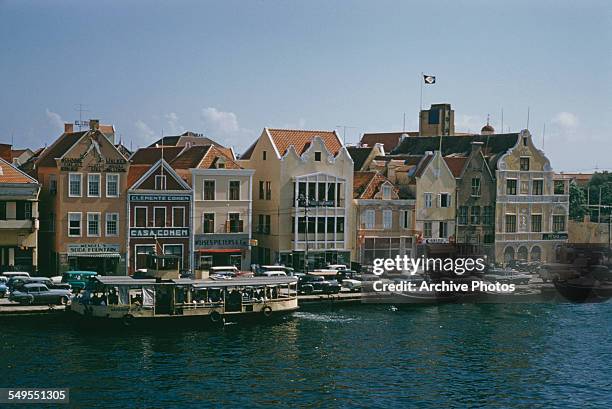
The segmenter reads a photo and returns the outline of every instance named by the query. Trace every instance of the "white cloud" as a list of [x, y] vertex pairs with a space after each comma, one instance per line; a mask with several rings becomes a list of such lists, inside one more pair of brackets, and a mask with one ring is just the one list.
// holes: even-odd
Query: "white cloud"
[[50, 123], [53, 127], [55, 129], [59, 132], [62, 132], [64, 129], [64, 123], [65, 123], [61, 116], [57, 113], [50, 111], [47, 107], [46, 111], [46, 115]]
[[144, 142], [149, 141], [155, 136], [155, 132], [144, 122], [141, 120], [139, 120], [135, 122], [136, 131], [137, 131], [135, 140], [136, 139], [139, 143], [140, 141]]
[[578, 117], [574, 114], [570, 112], [560, 112], [552, 119], [552, 123], [557, 125], [563, 128], [569, 129], [574, 128], [578, 125]]
[[168, 125], [168, 128], [166, 134], [171, 135], [177, 135], [183, 133], [186, 129], [179, 123], [179, 119], [178, 115], [174, 112], [170, 112], [170, 113], [164, 115]]
[[235, 146], [238, 150], [246, 148], [252, 141], [254, 136], [252, 131], [246, 128], [241, 128], [236, 114], [232, 112], [219, 110], [214, 107], [208, 107], [201, 110], [201, 116], [204, 123], [204, 127], [205, 135], [227, 146]]
[[466, 132], [479, 133], [481, 129], [486, 123], [486, 118], [481, 116], [460, 114], [456, 116], [455, 127], [457, 132]]

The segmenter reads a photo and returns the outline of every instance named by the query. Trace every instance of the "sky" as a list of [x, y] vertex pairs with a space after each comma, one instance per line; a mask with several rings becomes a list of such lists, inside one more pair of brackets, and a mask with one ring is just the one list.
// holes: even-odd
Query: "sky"
[[124, 144], [134, 149], [151, 143], [157, 138], [191, 129], [242, 152], [268, 127], [328, 130], [336, 128], [347, 143], [356, 143], [363, 132], [402, 131], [405, 114], [406, 130], [417, 130], [422, 74], [436, 75], [437, 83], [423, 88], [423, 105], [450, 102], [455, 110], [457, 131], [479, 132], [489, 114], [491, 123], [499, 132], [504, 111], [504, 131], [518, 131], [528, 126], [538, 147], [543, 147], [555, 171], [587, 171], [612, 168], [612, 3], [608, 1], [484, 1], [318, 1], [227, 0], [221, 1], [54, 1], [0, 0], [0, 142], [33, 148], [52, 143], [61, 133], [64, 123], [79, 119], [78, 104], [84, 104], [82, 119], [96, 118], [114, 125]]

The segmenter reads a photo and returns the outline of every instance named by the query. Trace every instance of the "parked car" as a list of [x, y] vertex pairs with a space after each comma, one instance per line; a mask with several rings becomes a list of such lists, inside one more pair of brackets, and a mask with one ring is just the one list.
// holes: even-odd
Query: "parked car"
[[60, 304], [65, 305], [69, 303], [71, 298], [71, 291], [60, 289], [49, 289], [46, 285], [38, 283], [27, 283], [17, 290], [13, 291], [9, 297], [9, 300], [12, 301], [27, 305], [40, 304]]
[[11, 277], [18, 276], [24, 276], [28, 277], [31, 275], [27, 272], [21, 272], [9, 271], [11, 272], [6, 272], [2, 273], [3, 276], [8, 278], [9, 280]]
[[334, 280], [326, 280], [324, 276], [318, 275], [306, 274], [298, 279], [298, 293], [309, 294], [319, 292], [327, 294], [336, 294], [340, 292], [341, 286]]
[[216, 266], [209, 269], [209, 278], [215, 280], [222, 280], [231, 279], [237, 277], [239, 272], [238, 268], [234, 266]]
[[287, 276], [287, 273], [283, 271], [265, 271], [261, 273], [260, 276], [269, 277], [283, 277]]
[[256, 269], [256, 275], [261, 276], [271, 276], [271, 275], [265, 273], [272, 272], [281, 272], [285, 273], [286, 276], [290, 276], [294, 274], [294, 269], [290, 267], [287, 267], [283, 265], [261, 265], [263, 266], [258, 266]]
[[86, 285], [91, 277], [95, 277], [99, 273], [91, 271], [68, 271], [63, 274], [62, 278], [62, 282], [70, 284], [73, 290], [77, 291], [77, 292], [85, 288]]
[[358, 280], [347, 278], [348, 279], [343, 279], [341, 282], [341, 286], [353, 292], [357, 292], [361, 291], [362, 287], [362, 282]]
[[0, 282], [0, 298], [6, 297], [5, 296], [8, 291], [8, 288], [5, 282]]

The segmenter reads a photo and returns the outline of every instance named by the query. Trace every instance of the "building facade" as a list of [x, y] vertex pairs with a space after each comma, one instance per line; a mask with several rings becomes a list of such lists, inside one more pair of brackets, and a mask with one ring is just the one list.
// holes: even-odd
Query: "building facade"
[[9, 271], [17, 271], [38, 272], [38, 244], [39, 216], [38, 201], [40, 186], [36, 180], [14, 167], [7, 161], [0, 157], [0, 272]]
[[456, 242], [461, 249], [462, 253], [471, 254], [486, 255], [492, 259], [495, 257], [494, 245], [495, 235], [495, 212], [496, 182], [494, 174], [482, 152], [483, 142], [473, 141], [472, 146], [472, 152], [466, 160], [462, 170], [457, 178], [457, 187]]
[[[182, 271], [191, 269], [192, 239], [192, 189], [174, 170], [165, 160], [160, 159], [132, 183], [127, 192], [127, 206], [128, 274], [133, 274], [136, 270], [147, 268], [147, 255], [151, 253], [173, 255], [178, 257], [179, 263], [178, 268]], [[133, 180], [137, 175], [132, 174], [139, 171], [136, 167], [130, 170], [129, 180]]]
[[496, 178], [497, 182], [495, 250], [496, 261], [506, 263], [514, 260], [545, 261], [556, 261], [559, 249], [568, 239], [569, 187], [569, 180], [564, 178], [555, 179], [555, 175], [546, 156], [534, 146], [531, 135], [526, 129], [519, 134], [515, 145], [501, 156], [497, 164]]
[[352, 259], [358, 262], [362, 270], [371, 271], [375, 259], [380, 258], [384, 259], [394, 258], [398, 255], [411, 257], [415, 256], [417, 234], [414, 219], [415, 199], [400, 198], [398, 189], [386, 178], [377, 172], [354, 172], [354, 192], [355, 218], [358, 222], [355, 227], [355, 244]]
[[328, 264], [350, 264], [351, 236], [351, 205], [353, 178], [353, 160], [334, 131], [285, 130], [265, 128], [258, 140], [243, 155], [241, 162], [243, 166], [255, 170], [253, 181], [254, 196], [253, 203], [254, 236], [258, 244], [253, 253], [253, 262], [259, 264], [281, 263], [301, 271], [324, 267]]
[[414, 169], [415, 185], [416, 189], [415, 194], [416, 199], [415, 216], [416, 230], [420, 232], [419, 244], [446, 244], [454, 242], [455, 224], [455, 200], [456, 180], [454, 175], [439, 151], [427, 153], [422, 160]]
[[40, 200], [41, 223], [39, 264], [49, 270], [49, 275], [60, 274], [69, 270], [90, 270], [109, 275], [126, 275], [126, 236], [125, 227], [128, 160], [115, 146], [109, 135], [101, 132], [98, 120], [90, 120], [90, 130], [74, 132], [68, 124], [66, 130], [53, 144], [43, 151], [36, 161], [34, 170], [42, 186]]
[[243, 168], [224, 151], [212, 146], [206, 153], [203, 159], [196, 167], [191, 169], [191, 182], [194, 192], [194, 262], [196, 270], [207, 271], [213, 266], [228, 266], [233, 265], [242, 270], [249, 270], [251, 262], [252, 216], [252, 181], [255, 170]]

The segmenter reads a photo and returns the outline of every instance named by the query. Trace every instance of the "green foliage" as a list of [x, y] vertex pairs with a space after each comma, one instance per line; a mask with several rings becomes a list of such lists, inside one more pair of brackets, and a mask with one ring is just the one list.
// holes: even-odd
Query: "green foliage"
[[[594, 173], [588, 185], [587, 185], [589, 202], [588, 204], [592, 206], [600, 204], [600, 191], [601, 193], [601, 205], [606, 207], [601, 207], [601, 221], [607, 221], [612, 211], [612, 173], [606, 171], [602, 172], [598, 172]], [[598, 222], [599, 212], [598, 207], [591, 207], [590, 209], [592, 221]]]
[[569, 215], [570, 219], [578, 221], [582, 221], [587, 211], [586, 202], [586, 196], [585, 191], [581, 188], [572, 180], [569, 187]]

